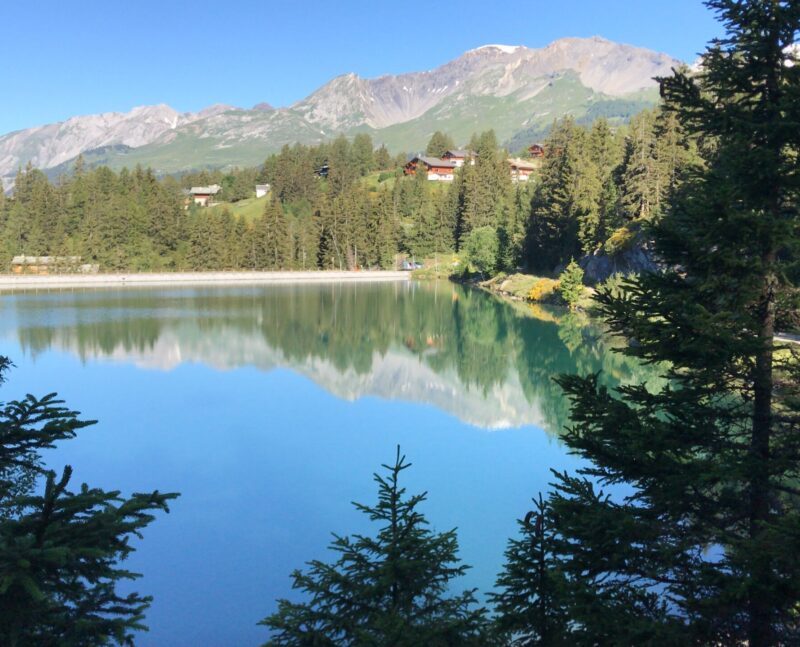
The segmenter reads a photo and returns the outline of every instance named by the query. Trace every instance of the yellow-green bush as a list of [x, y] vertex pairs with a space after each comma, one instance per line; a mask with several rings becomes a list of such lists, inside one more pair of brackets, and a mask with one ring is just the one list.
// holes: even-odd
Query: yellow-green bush
[[613, 255], [624, 251], [630, 247], [634, 241], [637, 233], [627, 226], [623, 226], [614, 231], [606, 241], [604, 246], [606, 253]]
[[535, 302], [542, 302], [551, 299], [559, 289], [560, 285], [560, 281], [547, 278], [541, 278], [533, 285], [528, 293], [528, 300]]

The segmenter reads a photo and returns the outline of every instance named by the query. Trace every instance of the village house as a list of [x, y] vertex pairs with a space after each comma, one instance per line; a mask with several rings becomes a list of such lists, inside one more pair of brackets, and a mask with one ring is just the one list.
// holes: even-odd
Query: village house
[[427, 175], [427, 179], [433, 181], [453, 181], [455, 169], [459, 166], [456, 161], [443, 159], [434, 157], [415, 157], [406, 164], [404, 171], [405, 175], [416, 175], [418, 168], [424, 168]]
[[266, 195], [270, 190], [270, 184], [257, 184], [255, 186], [256, 198], [260, 198]]
[[215, 184], [208, 186], [199, 186], [193, 187], [189, 190], [189, 194], [193, 200], [194, 204], [205, 207], [209, 206], [212, 202], [212, 198], [220, 192], [221, 186]]
[[545, 153], [543, 146], [535, 143], [528, 147], [528, 152], [531, 158], [535, 159], [539, 158], [543, 158]]
[[475, 153], [472, 151], [456, 149], [457, 150], [447, 150], [442, 156], [442, 160], [454, 161], [457, 167], [462, 167], [468, 158], [470, 160], [470, 164], [474, 165], [475, 161]]
[[82, 257], [78, 256], [31, 256], [19, 255], [13, 257], [11, 263], [11, 271], [15, 274], [26, 274], [41, 275], [71, 273], [81, 273], [86, 274], [97, 273], [99, 269], [98, 264], [87, 264], [81, 263]]
[[535, 172], [541, 165], [538, 160], [526, 160], [518, 158], [512, 158], [507, 160], [510, 167], [512, 182], [524, 182], [528, 180], [531, 174]]

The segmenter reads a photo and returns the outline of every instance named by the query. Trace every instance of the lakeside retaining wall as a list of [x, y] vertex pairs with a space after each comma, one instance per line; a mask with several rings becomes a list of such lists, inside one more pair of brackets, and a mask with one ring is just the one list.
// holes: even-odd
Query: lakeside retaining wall
[[78, 274], [35, 276], [6, 274], [0, 275], [0, 291], [37, 289], [72, 288], [109, 286], [184, 285], [197, 285], [275, 283], [345, 282], [358, 281], [407, 281], [410, 277], [410, 273], [401, 271], [275, 271], [271, 272], [212, 272], [103, 274], [83, 275]]

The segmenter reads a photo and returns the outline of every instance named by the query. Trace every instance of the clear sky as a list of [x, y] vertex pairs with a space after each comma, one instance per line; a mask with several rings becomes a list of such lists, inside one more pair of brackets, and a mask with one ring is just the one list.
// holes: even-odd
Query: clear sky
[[541, 47], [562, 36], [598, 36], [660, 51], [691, 62], [720, 28], [701, 0], [454, 0], [447, 2], [380, 2], [361, 0], [229, 0], [210, 2], [202, 0], [38, 0], [4, 3], [0, 44], [0, 133], [68, 118], [73, 115], [126, 110], [138, 105], [166, 103], [181, 111], [195, 111], [216, 102], [248, 107], [264, 100], [278, 107], [296, 102], [336, 75], [351, 72], [367, 77], [433, 68], [483, 43]]

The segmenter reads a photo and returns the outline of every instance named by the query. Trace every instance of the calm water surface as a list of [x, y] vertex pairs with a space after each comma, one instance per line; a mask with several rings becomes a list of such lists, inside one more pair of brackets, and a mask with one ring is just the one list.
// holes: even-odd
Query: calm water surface
[[502, 562], [504, 546], [534, 494], [547, 488], [551, 468], [574, 469], [577, 464], [557, 440], [569, 409], [550, 377], [558, 373], [602, 370], [609, 385], [639, 379], [636, 369], [605, 348], [596, 331], [575, 318], [503, 303], [488, 295], [449, 284], [399, 283], [107, 290], [13, 294], [0, 297], [0, 352], [16, 362], [2, 399], [58, 391], [71, 407], [100, 422], [50, 453], [46, 460], [56, 470], [67, 463], [75, 467], [74, 481], [126, 492], [156, 490], [181, 492], [171, 511], [149, 526], [127, 566], [145, 575], [134, 588], [156, 597], [146, 619], [151, 631], [138, 637], [137, 645], [204, 646], [257, 645], [268, 637], [255, 623], [275, 609], [274, 598], [293, 595], [289, 573], [311, 558], [325, 558], [331, 531], [346, 534], [371, 530], [349, 502], [375, 500], [372, 472], [392, 460], [398, 443], [414, 464], [405, 481], [410, 492], [429, 491], [424, 510], [436, 530], [458, 527], [462, 559], [474, 567], [458, 586], [490, 589]]

